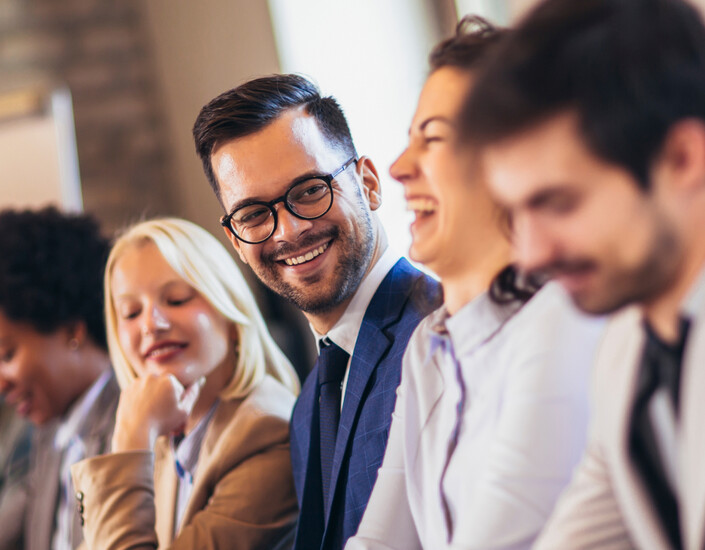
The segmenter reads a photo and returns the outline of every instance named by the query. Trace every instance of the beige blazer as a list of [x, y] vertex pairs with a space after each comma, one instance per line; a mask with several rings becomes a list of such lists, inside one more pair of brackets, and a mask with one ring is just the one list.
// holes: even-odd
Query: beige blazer
[[82, 461], [72, 467], [75, 490], [82, 495], [85, 540], [88, 548], [98, 550], [155, 548], [190, 549], [252, 549], [289, 548], [293, 540], [293, 529], [298, 515], [290, 462], [288, 424], [295, 397], [269, 375], [246, 399], [220, 401], [202, 443], [193, 489], [177, 537], [173, 537], [177, 487], [177, 479], [173, 457], [165, 437], [159, 440], [155, 452], [131, 452], [110, 454]]
[[[542, 550], [613, 549], [638, 548], [646, 550], [667, 550], [669, 544], [644, 487], [628, 456], [628, 431], [635, 393], [636, 383], [645, 337], [641, 326], [642, 316], [635, 306], [620, 313], [612, 320], [597, 360], [594, 384], [594, 409], [588, 448], [571, 484], [562, 497], [555, 511], [535, 547]], [[705, 311], [699, 311], [690, 328], [683, 366], [681, 384], [680, 424], [677, 444], [680, 518], [684, 548], [692, 550], [705, 549], [705, 320]]]

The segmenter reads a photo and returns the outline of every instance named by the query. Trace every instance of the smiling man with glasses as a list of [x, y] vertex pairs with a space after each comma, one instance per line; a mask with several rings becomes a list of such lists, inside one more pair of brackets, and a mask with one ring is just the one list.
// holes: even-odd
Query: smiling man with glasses
[[380, 182], [372, 160], [357, 155], [345, 117], [335, 99], [322, 96], [310, 81], [295, 75], [276, 75], [250, 81], [215, 98], [201, 110], [193, 129], [196, 147], [209, 181], [227, 214], [220, 220], [239, 257], [250, 266], [265, 285], [300, 308], [309, 321], [321, 353], [305, 383], [291, 421], [291, 448], [294, 477], [301, 512], [295, 548], [340, 549], [357, 530], [383, 458], [401, 372], [401, 360], [409, 337], [421, 319], [439, 304], [439, 286], [392, 251], [375, 211], [381, 204]]
[[[258, 244], [265, 241], [275, 232], [277, 223], [277, 214], [274, 205], [281, 202], [291, 214], [301, 219], [310, 220], [319, 218], [328, 212], [333, 202], [333, 196], [332, 183], [336, 176], [341, 173], [358, 159], [353, 155], [342, 167], [328, 175], [309, 177], [297, 181], [280, 197], [271, 201], [257, 201], [247, 200], [235, 206], [231, 213], [221, 218], [221, 225], [226, 228], [240, 241], [250, 244]], [[312, 258], [305, 258], [306, 262]]]

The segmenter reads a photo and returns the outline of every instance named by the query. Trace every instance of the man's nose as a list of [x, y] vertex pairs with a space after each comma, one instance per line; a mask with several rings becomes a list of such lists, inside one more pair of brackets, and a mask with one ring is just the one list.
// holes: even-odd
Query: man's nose
[[277, 226], [272, 236], [273, 239], [278, 242], [296, 242], [302, 235], [313, 227], [313, 220], [302, 219], [294, 215], [282, 204], [277, 205]]
[[513, 241], [516, 260], [520, 268], [527, 273], [543, 269], [550, 265], [555, 258], [555, 243], [549, 231], [530, 215], [513, 217]]

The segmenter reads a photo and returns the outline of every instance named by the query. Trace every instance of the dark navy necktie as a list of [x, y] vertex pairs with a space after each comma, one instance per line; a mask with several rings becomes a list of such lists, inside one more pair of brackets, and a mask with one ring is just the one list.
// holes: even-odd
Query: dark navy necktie
[[317, 363], [318, 368], [320, 420], [320, 450], [323, 496], [324, 510], [327, 509], [330, 496], [331, 474], [341, 408], [341, 388], [349, 357], [348, 353], [332, 342], [320, 340], [320, 353]]
[[674, 344], [668, 344], [662, 341], [647, 324], [645, 328], [647, 336], [640, 367], [635, 403], [632, 413], [629, 446], [630, 454], [651, 498], [674, 550], [682, 548], [684, 543], [681, 539], [678, 500], [675, 488], [670, 485], [649, 411], [650, 403], [659, 389], [664, 388], [671, 401], [676, 418], [679, 410], [679, 392], [681, 367], [689, 326], [688, 320], [681, 320], [680, 339]]

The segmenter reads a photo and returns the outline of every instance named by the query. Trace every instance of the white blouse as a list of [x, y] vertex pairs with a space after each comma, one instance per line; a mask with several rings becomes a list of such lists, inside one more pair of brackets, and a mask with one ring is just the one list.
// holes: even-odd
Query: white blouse
[[566, 486], [583, 450], [587, 436], [589, 372], [604, 322], [578, 313], [559, 286], [550, 282], [523, 307], [494, 304], [485, 293], [475, 299], [450, 318], [443, 307], [423, 320], [412, 337], [404, 357], [402, 373], [387, 451], [357, 536], [349, 540], [346, 549], [520, 549], [529, 548], [549, 516], [561, 490]]

